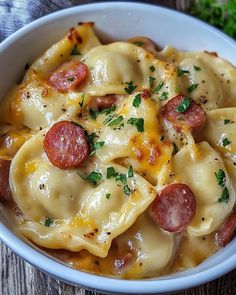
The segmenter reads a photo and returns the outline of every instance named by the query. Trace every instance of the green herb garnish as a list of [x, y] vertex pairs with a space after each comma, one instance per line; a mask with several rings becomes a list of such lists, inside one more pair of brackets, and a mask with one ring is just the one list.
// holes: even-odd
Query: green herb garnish
[[155, 67], [153, 65], [149, 67], [150, 71], [153, 72], [155, 71]]
[[227, 119], [224, 119], [224, 125], [231, 123], [231, 120]]
[[130, 177], [128, 178], [133, 177], [134, 173], [133, 171], [133, 167], [130, 165], [128, 172], [128, 177]]
[[229, 199], [229, 192], [227, 187], [224, 187], [223, 191], [222, 192], [221, 196], [218, 200], [219, 203], [228, 203]]
[[81, 54], [78, 50], [77, 45], [75, 44], [71, 51], [71, 55], [81, 55]]
[[162, 100], [166, 100], [168, 97], [168, 93], [167, 92], [163, 92], [160, 97], [161, 102]]
[[198, 86], [200, 84], [194, 84], [190, 85], [187, 89], [188, 93], [190, 93], [195, 90]]
[[85, 92], [84, 94], [83, 92], [82, 96], [82, 100], [83, 101], [79, 102], [80, 107], [82, 108], [84, 103]]
[[156, 93], [157, 94], [161, 89], [164, 85], [164, 82], [161, 81], [158, 86], [157, 86], [153, 92], [154, 93]]
[[92, 156], [96, 151], [97, 150], [103, 146], [105, 142], [103, 141], [99, 141], [101, 142], [96, 142], [94, 145], [92, 152], [91, 151], [90, 156]]
[[132, 105], [135, 107], [139, 107], [139, 106], [141, 103], [141, 94], [137, 94], [134, 99]]
[[111, 195], [111, 193], [106, 193], [105, 195], [106, 199], [110, 199]]
[[225, 138], [222, 140], [222, 144], [224, 148], [225, 147], [227, 146], [232, 142], [227, 139], [229, 138]]
[[73, 77], [68, 77], [67, 80], [71, 82], [74, 81], [75, 78]]
[[87, 176], [86, 180], [87, 180], [94, 184], [95, 185], [96, 185], [98, 181], [102, 179], [102, 174], [98, 172], [92, 171], [94, 172], [92, 172]]
[[128, 119], [127, 123], [132, 125], [135, 126], [136, 126], [138, 132], [143, 132], [144, 130], [144, 119], [142, 118], [131, 118], [129, 119]]
[[123, 189], [124, 192], [127, 196], [130, 195], [131, 191], [128, 185], [125, 185]]
[[177, 68], [177, 76], [179, 77], [185, 74], [188, 74], [190, 72], [187, 70], [183, 70], [179, 68]]
[[118, 174], [116, 177], [116, 181], [121, 181], [122, 183], [126, 183], [127, 181], [126, 175], [124, 174]]
[[201, 71], [201, 68], [198, 66], [194, 65], [195, 72], [196, 71]]
[[117, 125], [118, 124], [122, 121], [124, 120], [122, 119], [124, 119], [122, 115], [119, 116], [115, 119], [110, 122], [109, 122], [108, 126], [112, 127], [113, 126]]
[[218, 172], [215, 172], [216, 182], [217, 180], [218, 185], [223, 186], [225, 185], [226, 178], [225, 177], [225, 172], [221, 169], [219, 169]]
[[135, 85], [134, 86], [133, 81], [129, 82], [124, 83], [128, 85], [126, 88], [123, 89], [129, 94], [131, 94], [137, 87], [137, 85]]
[[90, 150], [93, 151], [94, 149], [94, 140], [97, 136], [98, 137], [95, 133], [90, 133], [92, 134], [87, 134], [87, 138], [90, 146]]
[[178, 106], [177, 108], [177, 112], [183, 113], [186, 112], [190, 105], [190, 101], [189, 97], [185, 97]]
[[52, 219], [48, 218], [46, 218], [44, 222], [44, 224], [46, 227], [50, 227], [51, 225], [51, 223], [52, 225], [54, 221]]
[[106, 174], [107, 179], [110, 179], [116, 176], [117, 174], [117, 173], [114, 168], [115, 167], [108, 167], [107, 170], [107, 176]]
[[133, 44], [137, 46], [143, 46], [145, 44], [142, 42], [138, 41], [134, 41]]
[[149, 86], [152, 87], [153, 87], [154, 81], [157, 79], [153, 77], [149, 77]]
[[89, 109], [89, 111], [90, 115], [93, 120], [96, 120], [99, 113], [97, 110], [93, 109]]

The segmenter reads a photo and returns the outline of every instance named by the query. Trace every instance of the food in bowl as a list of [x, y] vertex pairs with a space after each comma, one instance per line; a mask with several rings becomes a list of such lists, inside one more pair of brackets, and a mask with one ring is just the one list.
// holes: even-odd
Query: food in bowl
[[102, 45], [93, 30], [94, 23], [82, 23], [76, 28], [71, 28], [66, 36], [50, 48], [28, 68], [22, 82], [14, 87], [1, 103], [0, 177], [1, 185], [0, 192], [1, 200], [15, 217], [19, 231], [28, 239], [55, 257], [79, 269], [99, 274], [131, 279], [153, 277], [178, 271], [195, 266], [224, 246], [232, 239], [236, 229], [235, 196], [236, 171], [234, 135], [236, 108], [236, 70], [231, 64], [211, 52], [182, 52], [168, 46], [160, 52], [149, 38], [136, 37], [129, 40]]

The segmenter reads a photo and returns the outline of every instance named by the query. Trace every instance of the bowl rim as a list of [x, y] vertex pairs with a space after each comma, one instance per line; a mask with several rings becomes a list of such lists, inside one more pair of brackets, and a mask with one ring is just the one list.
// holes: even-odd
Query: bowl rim
[[[170, 292], [192, 287], [205, 283], [219, 277], [232, 270], [236, 267], [236, 253], [219, 264], [208, 269], [195, 274], [190, 274], [184, 277], [166, 278], [157, 278], [149, 280], [130, 280], [113, 278], [101, 276], [74, 269], [53, 259], [46, 255], [41, 253], [22, 240], [0, 221], [0, 239], [16, 253], [38, 269], [59, 279], [72, 285], [81, 286], [107, 292], [118, 293], [128, 293], [136, 294], [142, 292], [143, 294], [161, 292]], [[77, 5], [54, 12], [33, 21], [17, 31], [0, 43], [0, 53], [13, 43], [17, 42], [24, 35], [40, 26], [51, 22], [52, 20], [60, 18], [60, 16], [70, 15], [71, 12], [84, 10], [89, 11], [89, 10], [120, 7], [121, 5], [125, 8], [129, 8], [134, 5], [140, 9], [144, 8], [148, 6], [170, 15], [181, 15], [189, 21], [194, 22], [196, 25], [204, 27], [217, 35], [227, 43], [236, 49], [236, 42], [228, 36], [217, 29], [211, 26], [206, 23], [186, 14], [167, 8], [162, 7], [158, 5], [143, 3], [132, 1], [116, 1], [114, 2], [103, 2]]]

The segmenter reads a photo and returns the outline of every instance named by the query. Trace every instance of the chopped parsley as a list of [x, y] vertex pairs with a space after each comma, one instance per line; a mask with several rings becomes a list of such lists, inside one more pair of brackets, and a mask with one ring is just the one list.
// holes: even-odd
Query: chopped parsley
[[75, 44], [71, 51], [71, 55], [81, 55], [81, 54], [78, 50], [77, 45]]
[[222, 144], [224, 148], [225, 147], [227, 146], [232, 142], [227, 139], [229, 138], [225, 138], [222, 140]]
[[179, 77], [185, 74], [188, 74], [190, 72], [187, 70], [183, 70], [179, 68], [177, 68], [177, 76]]
[[94, 139], [99, 136], [96, 135], [96, 133], [90, 133], [92, 134], [87, 134], [87, 138], [90, 146], [90, 150], [93, 151], [94, 149]]
[[201, 68], [198, 66], [194, 65], [195, 72], [196, 71], [201, 71]]
[[223, 191], [222, 192], [221, 196], [218, 200], [218, 203], [228, 203], [229, 199], [229, 192], [227, 187], [224, 187]]
[[177, 108], [177, 112], [182, 113], [186, 112], [190, 105], [190, 101], [189, 97], [185, 97], [178, 106]]
[[80, 107], [82, 108], [84, 103], [84, 100], [85, 94], [84, 92], [82, 96], [82, 100], [83, 101], [79, 102]]
[[164, 83], [162, 80], [154, 90], [154, 91], [152, 92], [157, 94], [161, 89], [164, 85]]
[[67, 80], [71, 82], [74, 81], [75, 78], [73, 77], [68, 77]]
[[134, 99], [132, 105], [135, 107], [139, 107], [139, 106], [141, 103], [141, 94], [137, 94]]
[[102, 122], [105, 124], [109, 123], [113, 118], [114, 118], [115, 114], [111, 115], [110, 115]]
[[168, 97], [168, 93], [167, 92], [163, 92], [160, 97], [161, 102], [162, 101], [167, 99]]
[[136, 127], [138, 132], [143, 132], [144, 130], [144, 119], [142, 118], [132, 118], [128, 119], [127, 123], [132, 125]]
[[231, 123], [231, 120], [227, 119], [224, 119], [224, 125]]
[[134, 41], [133, 44], [137, 46], [143, 46], [145, 44], [142, 42], [138, 41]]
[[137, 87], [137, 85], [135, 85], [134, 86], [133, 81], [129, 82], [124, 83], [127, 84], [127, 87], [123, 89], [129, 94], [131, 94]]
[[90, 156], [92, 156], [96, 151], [97, 150], [103, 146], [105, 142], [103, 141], [99, 141], [101, 142], [96, 142], [94, 145], [92, 152], [91, 151]]
[[105, 115], [111, 114], [110, 113], [115, 111], [116, 109], [116, 105], [112, 105], [111, 107], [103, 109], [100, 111], [99, 112], [100, 114], [104, 114], [105, 112]]
[[216, 182], [217, 180], [218, 185], [223, 186], [225, 185], [226, 178], [225, 177], [225, 172], [221, 169], [219, 169], [218, 172], [215, 172]]
[[122, 115], [119, 116], [115, 119], [109, 122], [108, 126], [111, 126], [109, 127], [114, 126], [122, 122], [124, 119]]
[[157, 79], [153, 77], [149, 77], [149, 83], [150, 87], [153, 87], [154, 81]]
[[130, 195], [131, 191], [128, 185], [125, 185], [123, 189], [124, 192], [127, 196]]
[[155, 71], [155, 67], [153, 65], [149, 67], [150, 71], [153, 72]]
[[116, 181], [121, 181], [122, 183], [126, 183], [127, 182], [127, 178], [125, 174], [118, 174], [116, 177]]
[[96, 185], [98, 181], [102, 179], [102, 174], [98, 172], [92, 171], [94, 172], [92, 172], [87, 176], [86, 180], [87, 180], [94, 184], [95, 185]]
[[92, 119], [95, 120], [96, 120], [99, 113], [97, 110], [93, 109], [89, 109], [89, 113]]
[[107, 170], [107, 176], [106, 174], [107, 179], [110, 179], [116, 176], [117, 176], [117, 172], [115, 171], [114, 167], [108, 167]]
[[188, 87], [187, 89], [188, 93], [190, 93], [195, 90], [198, 86], [200, 84], [196, 83], [198, 84], [193, 84]]
[[130, 165], [128, 172], [128, 177], [130, 177], [128, 178], [133, 177], [134, 173], [133, 171], [133, 167]]
[[108, 199], [109, 200], [111, 196], [111, 193], [106, 193], [105, 195], [106, 199]]
[[46, 218], [44, 222], [44, 224], [46, 227], [50, 227], [51, 225], [51, 223], [52, 225], [54, 221], [52, 219], [48, 218]]

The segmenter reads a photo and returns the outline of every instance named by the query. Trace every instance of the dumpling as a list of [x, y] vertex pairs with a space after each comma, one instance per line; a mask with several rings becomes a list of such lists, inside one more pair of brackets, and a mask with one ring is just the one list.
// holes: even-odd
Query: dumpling
[[[187, 184], [191, 189], [195, 195], [197, 205], [195, 217], [187, 228], [187, 231], [190, 236], [202, 236], [216, 231], [221, 225], [232, 210], [235, 203], [235, 194], [230, 177], [219, 154], [205, 142], [203, 142], [196, 145], [189, 145], [184, 148], [173, 157], [172, 163], [175, 176], [175, 181]], [[225, 187], [228, 189], [229, 199], [221, 200], [224, 188], [219, 184], [216, 176], [219, 172], [220, 169], [224, 171], [225, 175]]]
[[[91, 158], [80, 171], [76, 170], [62, 170], [52, 166], [43, 150], [43, 131], [25, 143], [18, 152], [12, 161], [10, 173], [10, 180], [13, 196], [24, 216], [25, 220], [20, 226], [21, 233], [39, 245], [54, 249], [61, 248], [76, 251], [86, 249], [96, 256], [105, 257], [108, 253], [112, 239], [124, 232], [134, 223], [137, 218], [150, 204], [156, 196], [156, 191], [147, 181], [134, 172], [133, 177], [128, 177], [128, 169], [118, 165], [110, 163], [106, 165], [101, 164], [96, 157]], [[88, 181], [88, 175], [92, 172], [97, 173], [101, 176], [96, 186]], [[107, 169], [111, 166], [117, 172], [116, 177], [107, 177]]]

